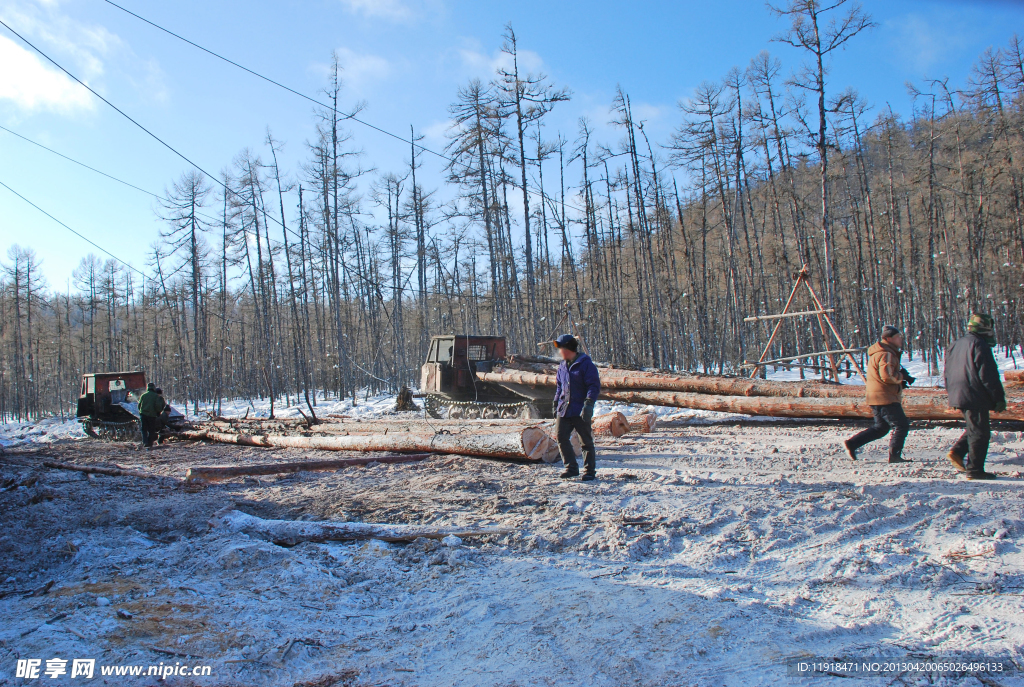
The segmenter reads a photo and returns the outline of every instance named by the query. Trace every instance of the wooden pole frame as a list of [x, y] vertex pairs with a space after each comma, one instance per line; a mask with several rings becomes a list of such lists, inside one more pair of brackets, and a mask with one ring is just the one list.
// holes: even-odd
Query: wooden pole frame
[[[768, 358], [772, 346], [783, 323], [789, 318], [813, 314], [817, 319], [823, 338], [827, 342], [829, 331], [841, 347], [838, 351], [825, 351], [828, 360], [829, 368], [835, 381], [839, 382], [839, 372], [834, 353], [846, 354], [857, 373], [866, 380], [864, 372], [838, 332], [830, 316], [834, 309], [824, 307], [810, 283], [810, 271], [805, 263], [797, 275], [792, 291], [781, 313], [770, 317], [777, 320], [770, 336], [757, 362], [752, 367], [750, 378], [756, 377], [766, 364], [772, 363]], [[806, 287], [816, 309], [810, 311], [790, 312], [790, 307], [802, 283]], [[805, 355], [793, 358], [793, 360], [809, 356]], [[762, 321], [759, 317], [753, 321]]]

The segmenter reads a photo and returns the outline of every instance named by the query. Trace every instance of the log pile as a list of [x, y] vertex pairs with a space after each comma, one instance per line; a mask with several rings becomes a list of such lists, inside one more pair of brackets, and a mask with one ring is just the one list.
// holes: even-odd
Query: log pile
[[[760, 416], [794, 418], [869, 418], [873, 415], [866, 402], [863, 386], [829, 384], [815, 381], [785, 382], [703, 375], [677, 375], [658, 372], [601, 368], [602, 399], [637, 404], [665, 406]], [[945, 389], [929, 387], [905, 390], [904, 407], [908, 418], [919, 420], [961, 419], [960, 412], [949, 407]], [[518, 362], [477, 375], [484, 381], [517, 384], [534, 387], [549, 387], [555, 384], [554, 368], [549, 364], [541, 362]], [[992, 414], [992, 419], [1024, 421], [1024, 398], [1009, 398], [1006, 412]], [[1024, 376], [1007, 373], [1007, 379], [1014, 384]]]

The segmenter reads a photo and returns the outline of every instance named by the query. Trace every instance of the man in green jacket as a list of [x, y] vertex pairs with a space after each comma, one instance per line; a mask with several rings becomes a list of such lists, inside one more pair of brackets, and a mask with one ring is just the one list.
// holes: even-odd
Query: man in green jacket
[[155, 384], [150, 382], [147, 387], [147, 391], [142, 395], [139, 401], [139, 410], [143, 447], [151, 448], [159, 433], [159, 421], [160, 415], [167, 406], [163, 397], [157, 393]]

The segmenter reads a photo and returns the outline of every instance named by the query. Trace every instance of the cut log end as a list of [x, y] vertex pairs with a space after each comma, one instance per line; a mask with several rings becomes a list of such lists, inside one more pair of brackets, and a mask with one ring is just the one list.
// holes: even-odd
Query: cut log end
[[605, 436], [609, 435], [617, 438], [622, 436], [630, 429], [630, 425], [625, 415], [619, 412], [614, 412], [603, 415], [594, 418], [592, 425], [593, 432], [595, 436]]
[[653, 431], [657, 423], [657, 415], [653, 412], [635, 414], [628, 418], [629, 431], [633, 433], [647, 433]]

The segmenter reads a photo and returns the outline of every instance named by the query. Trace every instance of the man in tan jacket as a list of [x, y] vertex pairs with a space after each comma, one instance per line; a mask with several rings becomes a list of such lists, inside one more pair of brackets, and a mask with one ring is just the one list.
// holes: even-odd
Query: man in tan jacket
[[883, 437], [891, 432], [888, 463], [910, 462], [901, 456], [909, 428], [909, 422], [902, 408], [902, 389], [916, 381], [901, 365], [900, 361], [903, 338], [899, 330], [887, 324], [883, 329], [880, 341], [871, 346], [868, 351], [869, 357], [866, 374], [866, 391], [867, 401], [873, 412], [874, 424], [844, 442], [847, 453], [854, 461], [857, 457], [857, 450], [868, 443]]

